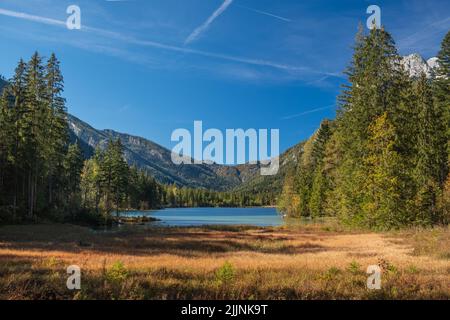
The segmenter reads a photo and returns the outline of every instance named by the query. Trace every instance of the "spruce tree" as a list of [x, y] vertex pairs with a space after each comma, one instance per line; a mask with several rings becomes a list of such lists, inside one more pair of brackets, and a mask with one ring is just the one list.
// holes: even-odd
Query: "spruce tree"
[[445, 121], [447, 145], [447, 166], [442, 170], [448, 174], [443, 185], [443, 192], [439, 201], [440, 205], [440, 209], [442, 216], [442, 222], [446, 223], [450, 223], [450, 176], [449, 172], [450, 160], [450, 30], [444, 38], [441, 45], [441, 49], [438, 55], [438, 65], [439, 65], [434, 86], [435, 107], [439, 113], [443, 114]]
[[[365, 187], [366, 182], [367, 164], [366, 158], [369, 154], [372, 142], [370, 129], [376, 119], [387, 113], [390, 123], [396, 135], [400, 135], [397, 130], [401, 121], [397, 116], [404, 97], [402, 93], [407, 86], [407, 80], [406, 75], [400, 64], [400, 57], [397, 52], [393, 39], [384, 29], [373, 28], [367, 36], [363, 35], [362, 30], [358, 35], [352, 62], [346, 73], [350, 83], [339, 98], [340, 102], [340, 108], [338, 116], [338, 128], [343, 157], [338, 169], [341, 180], [337, 187], [340, 194], [340, 201], [336, 210], [341, 214], [343, 219], [352, 223], [364, 223], [364, 210], [369, 194]], [[404, 140], [396, 139], [395, 149], [403, 147]]]
[[447, 144], [445, 121], [444, 117], [439, 107], [434, 104], [432, 87], [423, 73], [416, 85], [416, 99], [418, 114], [417, 129], [418, 127], [417, 144], [417, 160], [415, 170], [415, 180], [417, 184], [417, 192], [415, 204], [418, 212], [418, 219], [423, 223], [434, 223], [438, 221], [437, 203], [437, 199], [440, 193], [440, 187], [444, 183], [446, 175], [447, 159], [446, 143]]
[[68, 129], [67, 116], [65, 104], [65, 99], [61, 96], [64, 89], [63, 78], [60, 68], [60, 64], [55, 55], [52, 54], [47, 63], [45, 73], [46, 90], [45, 95], [47, 105], [46, 112], [46, 128], [45, 133], [47, 140], [45, 145], [46, 155], [45, 159], [48, 169], [48, 204], [51, 206], [54, 200], [54, 187], [62, 189], [63, 185], [63, 181], [58, 181], [58, 177], [62, 176], [64, 156], [67, 148], [68, 139]]
[[[14, 217], [16, 217], [20, 199], [19, 188], [19, 181], [24, 181], [23, 177], [23, 173], [25, 170], [24, 164], [25, 156], [25, 145], [24, 140], [25, 136], [25, 121], [27, 114], [25, 102], [26, 92], [26, 64], [21, 58], [15, 70], [14, 78], [10, 82], [11, 93], [14, 100], [13, 106], [11, 110], [11, 118], [10, 120], [13, 127], [13, 131], [12, 135], [13, 139], [12, 157], [13, 165], [13, 179], [12, 177], [13, 200], [12, 204], [14, 213]], [[22, 201], [25, 199], [22, 196]]]
[[66, 207], [68, 211], [72, 214], [72, 218], [75, 218], [74, 215], [79, 207], [81, 202], [80, 195], [80, 190], [81, 174], [83, 167], [84, 163], [82, 153], [77, 143], [70, 145], [64, 159], [63, 163], [64, 173], [65, 197]]
[[313, 164], [311, 168], [312, 172], [311, 192], [309, 200], [308, 207], [311, 216], [315, 217], [324, 216], [324, 205], [326, 193], [329, 188], [329, 183], [328, 178], [325, 174], [324, 169], [324, 160], [326, 147], [331, 135], [330, 121], [324, 120], [321, 124], [313, 144], [312, 157]]
[[27, 176], [28, 206], [28, 219], [36, 218], [35, 214], [37, 209], [40, 192], [39, 178], [44, 174], [45, 168], [44, 156], [46, 140], [44, 128], [47, 124], [46, 117], [45, 91], [44, 68], [42, 64], [42, 59], [36, 51], [28, 63], [25, 73], [25, 110], [23, 131], [25, 160], [25, 171]]
[[406, 200], [403, 196], [404, 182], [402, 178], [405, 170], [401, 155], [397, 151], [396, 144], [397, 136], [395, 128], [386, 111], [373, 122], [369, 129], [370, 134], [368, 148], [368, 155], [364, 160], [366, 170], [366, 177], [364, 187], [365, 198], [362, 204], [362, 215], [359, 222], [371, 228], [384, 229], [397, 228], [411, 222], [411, 218], [406, 209]]

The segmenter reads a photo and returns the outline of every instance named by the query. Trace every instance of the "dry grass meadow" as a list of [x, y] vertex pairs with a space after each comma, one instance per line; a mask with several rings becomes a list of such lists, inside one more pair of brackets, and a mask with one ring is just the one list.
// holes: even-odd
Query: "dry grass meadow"
[[[322, 225], [276, 228], [223, 227], [181, 228], [126, 228], [113, 232], [94, 232], [84, 226], [54, 225], [0, 226], [0, 299], [450, 299], [450, 228], [441, 228], [384, 233], [350, 232]], [[381, 290], [367, 290], [367, 266], [379, 264], [383, 268]], [[81, 291], [70, 291], [66, 287], [68, 265], [79, 265], [82, 271]]]

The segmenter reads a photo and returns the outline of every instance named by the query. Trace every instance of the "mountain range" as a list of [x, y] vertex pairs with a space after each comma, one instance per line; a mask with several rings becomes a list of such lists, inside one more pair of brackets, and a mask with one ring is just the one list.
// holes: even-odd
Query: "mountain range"
[[279, 174], [271, 176], [260, 176], [260, 164], [245, 164], [232, 166], [215, 164], [185, 164], [177, 165], [172, 162], [170, 150], [156, 143], [144, 138], [114, 131], [109, 129], [105, 130], [98, 130], [69, 113], [68, 118], [71, 140], [73, 142], [78, 142], [86, 158], [91, 157], [96, 148], [104, 149], [110, 139], [120, 139], [124, 147], [125, 158], [129, 164], [146, 171], [158, 181], [165, 184], [175, 184], [182, 186], [196, 188], [204, 188], [219, 191], [229, 190], [238, 188], [243, 191], [248, 190], [262, 190], [261, 186], [269, 184], [277, 190], [281, 187], [281, 182], [287, 168], [293, 164], [297, 148], [291, 148], [280, 157], [280, 167]]

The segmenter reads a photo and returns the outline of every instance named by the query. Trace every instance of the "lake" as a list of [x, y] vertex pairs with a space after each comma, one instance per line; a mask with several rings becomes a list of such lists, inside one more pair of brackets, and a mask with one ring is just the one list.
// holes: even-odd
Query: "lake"
[[278, 226], [284, 224], [284, 220], [275, 208], [172, 208], [168, 209], [151, 211], [130, 211], [121, 213], [122, 216], [135, 217], [141, 217], [143, 216], [156, 218], [162, 221], [152, 222], [152, 224], [164, 226], [190, 226], [213, 225], [248, 225], [264, 227], [269, 226]]

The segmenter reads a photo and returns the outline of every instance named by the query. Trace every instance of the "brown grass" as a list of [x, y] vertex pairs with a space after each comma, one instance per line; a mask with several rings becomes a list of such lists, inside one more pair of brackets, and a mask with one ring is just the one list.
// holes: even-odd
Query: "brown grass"
[[[216, 227], [194, 228], [125, 228], [120, 231], [104, 233], [73, 225], [37, 225], [33, 226], [12, 226], [0, 227], [0, 298], [7, 299], [190, 299], [437, 299], [450, 299], [450, 229], [412, 230], [393, 233], [345, 232], [313, 225], [302, 227], [280, 228]], [[380, 263], [389, 266], [382, 274], [382, 289], [373, 291], [366, 289], [366, 267]], [[82, 291], [69, 291], [66, 287], [66, 267], [73, 264], [80, 266], [82, 270]], [[217, 277], [226, 262], [232, 265], [232, 274], [224, 280]], [[123, 267], [111, 273], [118, 261], [123, 262]]]

